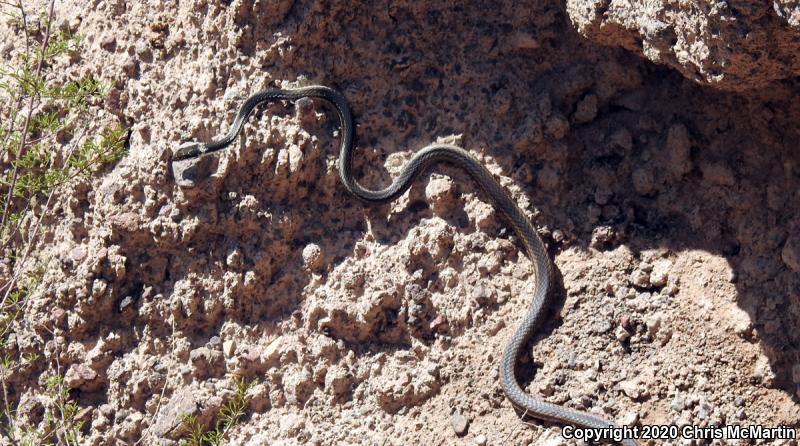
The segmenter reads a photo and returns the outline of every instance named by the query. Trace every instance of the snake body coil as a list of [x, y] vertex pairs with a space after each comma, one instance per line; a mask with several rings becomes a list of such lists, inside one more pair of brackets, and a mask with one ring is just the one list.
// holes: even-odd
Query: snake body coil
[[[591, 428], [609, 428], [615, 424], [597, 416], [542, 401], [525, 392], [518, 383], [514, 370], [515, 363], [526, 340], [536, 329], [540, 322], [551, 281], [552, 267], [544, 245], [533, 226], [509, 195], [484, 166], [464, 149], [452, 145], [434, 144], [421, 149], [403, 168], [399, 176], [386, 188], [379, 190], [364, 189], [353, 177], [352, 166], [354, 131], [353, 119], [348, 103], [340, 93], [325, 86], [310, 86], [296, 89], [278, 90], [265, 90], [251, 96], [240, 109], [229, 131], [222, 139], [208, 143], [191, 143], [178, 149], [172, 158], [176, 161], [199, 156], [203, 154], [223, 149], [232, 143], [241, 130], [245, 121], [256, 106], [264, 101], [293, 100], [307, 97], [323, 99], [335, 107], [341, 124], [341, 142], [339, 158], [339, 172], [343, 185], [351, 194], [366, 202], [379, 203], [391, 201], [405, 192], [418, 175], [434, 164], [442, 162], [457, 166], [465, 170], [475, 181], [512, 227], [521, 240], [533, 265], [535, 287], [531, 304], [506, 348], [501, 363], [501, 385], [510, 401], [519, 409], [533, 417], [548, 421]], [[623, 440], [624, 446], [634, 446], [638, 444], [635, 440]]]

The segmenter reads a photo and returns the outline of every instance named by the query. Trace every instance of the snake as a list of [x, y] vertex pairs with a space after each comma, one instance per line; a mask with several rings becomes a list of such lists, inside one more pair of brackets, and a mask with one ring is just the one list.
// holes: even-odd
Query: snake
[[[506, 347], [500, 363], [500, 376], [501, 386], [513, 406], [527, 415], [544, 421], [594, 429], [617, 428], [614, 423], [596, 415], [547, 402], [528, 393], [522, 388], [515, 374], [515, 364], [526, 342], [541, 323], [552, 281], [553, 267], [544, 243], [532, 223], [486, 167], [465, 149], [451, 144], [431, 144], [417, 151], [389, 186], [379, 190], [372, 190], [364, 187], [355, 179], [352, 165], [354, 150], [355, 128], [350, 106], [341, 93], [327, 86], [314, 85], [297, 88], [262, 90], [249, 97], [240, 108], [228, 132], [220, 139], [205, 143], [193, 141], [180, 145], [171, 159], [178, 162], [227, 148], [241, 132], [244, 124], [256, 106], [265, 102], [297, 100], [303, 98], [320, 99], [332, 105], [336, 109], [341, 131], [338, 164], [339, 175], [344, 188], [351, 194], [364, 202], [378, 204], [392, 201], [409, 189], [416, 178], [435, 164], [444, 163], [463, 169], [475, 182], [517, 234], [531, 262], [533, 275], [535, 279], [532, 300]], [[623, 446], [638, 446], [635, 439], [622, 440]]]

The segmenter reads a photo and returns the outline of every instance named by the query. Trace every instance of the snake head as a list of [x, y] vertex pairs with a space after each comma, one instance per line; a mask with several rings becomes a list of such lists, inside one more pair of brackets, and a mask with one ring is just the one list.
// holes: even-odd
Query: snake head
[[176, 148], [171, 160], [170, 165], [176, 184], [183, 189], [189, 189], [193, 188], [200, 182], [208, 178], [212, 172], [213, 168], [216, 164], [213, 157], [201, 157], [209, 151], [205, 144], [196, 142], [188, 142], [182, 144]]
[[181, 144], [177, 149], [172, 156], [172, 161], [178, 161], [186, 159], [191, 158], [197, 157], [201, 155], [205, 152], [205, 148], [204, 144], [192, 141]]

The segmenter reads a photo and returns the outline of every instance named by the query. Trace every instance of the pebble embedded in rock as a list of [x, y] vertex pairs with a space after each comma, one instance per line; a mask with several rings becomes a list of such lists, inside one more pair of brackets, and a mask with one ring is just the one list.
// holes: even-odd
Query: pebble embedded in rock
[[800, 237], [792, 233], [786, 241], [781, 251], [781, 257], [786, 266], [795, 272], [800, 272]]
[[323, 263], [324, 259], [322, 248], [318, 245], [314, 243], [310, 243], [303, 248], [302, 254], [303, 264], [306, 269], [310, 271], [315, 272], [319, 270]]
[[590, 122], [595, 119], [598, 111], [598, 99], [596, 95], [592, 94], [588, 94], [582, 99], [578, 103], [573, 117], [576, 123], [581, 124]]
[[599, 334], [605, 333], [609, 331], [612, 327], [611, 323], [607, 320], [603, 319], [595, 322], [591, 328], [592, 332]]
[[634, 400], [638, 399], [642, 394], [641, 388], [637, 383], [630, 381], [621, 381], [618, 385], [620, 389], [627, 396], [631, 399]]
[[622, 325], [618, 325], [615, 331], [615, 335], [616, 339], [620, 342], [623, 342], [630, 338], [630, 332], [628, 332]]
[[340, 366], [334, 366], [325, 374], [325, 382], [324, 384], [327, 391], [335, 395], [342, 395], [348, 392], [353, 384], [353, 377], [347, 370]]
[[97, 377], [97, 372], [84, 364], [73, 364], [67, 371], [64, 377], [64, 383], [68, 388], [73, 389], [79, 388], [86, 383], [95, 380]]
[[674, 277], [669, 277], [667, 284], [662, 290], [661, 293], [668, 296], [674, 296], [678, 293], [680, 289], [678, 279]]
[[753, 326], [752, 320], [749, 314], [743, 309], [736, 307], [731, 307], [726, 311], [725, 315], [729, 325], [738, 336], [743, 337], [747, 336], [752, 332]]
[[305, 156], [301, 148], [295, 144], [291, 144], [288, 149], [288, 160], [289, 172], [293, 174], [299, 171], [302, 165]]
[[79, 262], [85, 259], [87, 255], [86, 248], [82, 245], [75, 246], [70, 252], [69, 257], [75, 262]]
[[[182, 417], [196, 414], [198, 410], [198, 401], [196, 397], [197, 388], [191, 387], [182, 387], [175, 390], [173, 394], [161, 409], [158, 416], [155, 420], [152, 428], [155, 435], [160, 436], [176, 437], [180, 433], [178, 427], [181, 423]], [[113, 420], [113, 413], [111, 417]]]
[[631, 275], [629, 280], [635, 287], [640, 288], [649, 288], [651, 284], [650, 281], [650, 274], [645, 271], [641, 269], [635, 269]]
[[736, 179], [734, 171], [726, 165], [722, 163], [715, 163], [711, 164], [702, 165], [701, 169], [704, 181], [720, 186], [732, 186], [736, 183]]
[[224, 92], [223, 96], [223, 100], [227, 102], [240, 99], [241, 94], [240, 89], [236, 86], [232, 86], [228, 88]]
[[132, 57], [128, 57], [122, 65], [123, 70], [128, 77], [134, 77], [136, 73], [137, 69], [137, 64], [136, 60]]
[[558, 115], [554, 115], [548, 119], [545, 123], [545, 130], [547, 134], [552, 136], [556, 139], [561, 139], [565, 137], [569, 132], [569, 121], [562, 116]]
[[443, 333], [448, 330], [448, 324], [447, 317], [441, 314], [439, 314], [431, 321], [430, 325], [430, 329], [437, 332]]
[[614, 147], [622, 149], [623, 152], [630, 152], [633, 148], [633, 138], [630, 132], [627, 128], [620, 128], [610, 135], [608, 139], [609, 144]]
[[797, 385], [800, 385], [800, 364], [794, 364], [791, 369], [791, 372], [792, 382]]
[[554, 190], [558, 188], [560, 181], [560, 176], [556, 170], [549, 166], [545, 166], [538, 171], [536, 177], [538, 183], [543, 189], [548, 190]]
[[296, 437], [302, 430], [305, 426], [305, 420], [298, 414], [289, 413], [281, 417], [279, 423], [281, 435], [287, 438]]
[[699, 404], [697, 411], [697, 418], [701, 420], [706, 420], [711, 416], [713, 409], [709, 403], [704, 401]]
[[647, 331], [648, 335], [652, 338], [656, 336], [661, 326], [663, 317], [662, 315], [657, 313], [652, 315], [648, 317], [646, 321]]
[[540, 43], [534, 36], [529, 33], [523, 32], [515, 32], [511, 37], [510, 42], [515, 48], [527, 50], [537, 49], [541, 47]]
[[207, 347], [200, 347], [190, 351], [189, 357], [193, 370], [194, 376], [203, 379], [218, 374], [223, 370], [224, 364], [224, 358], [222, 352], [217, 349], [211, 349]]
[[284, 342], [283, 337], [279, 337], [272, 341], [271, 341], [263, 351], [261, 355], [266, 363], [269, 363], [277, 360], [280, 352], [279, 350], [283, 343]]
[[487, 441], [487, 439], [486, 435], [482, 434], [479, 434], [475, 439], [475, 445], [478, 446], [482, 446], [486, 445]]
[[299, 406], [305, 403], [310, 397], [316, 386], [313, 380], [312, 374], [308, 369], [293, 365], [293, 367], [289, 368], [282, 378], [282, 384], [285, 394], [287, 400], [290, 404]]
[[635, 425], [639, 420], [639, 416], [637, 412], [625, 412], [623, 416], [619, 420], [620, 426], [627, 426], [631, 427]]
[[223, 352], [226, 357], [232, 357], [235, 352], [236, 348], [236, 344], [234, 340], [230, 339], [223, 342]]
[[310, 120], [313, 115], [314, 108], [313, 99], [305, 97], [298, 99], [294, 102], [296, 114], [296, 118], [303, 121]]
[[692, 162], [690, 158], [691, 144], [687, 128], [682, 124], [673, 124], [668, 131], [666, 142], [666, 149], [668, 165], [666, 166], [675, 176], [680, 177], [692, 170]]
[[666, 259], [660, 259], [654, 263], [649, 279], [650, 284], [655, 287], [662, 287], [666, 285], [668, 281], [670, 271], [672, 266], [672, 262]]
[[112, 34], [108, 34], [101, 40], [100, 44], [101, 48], [102, 48], [108, 51], [113, 52], [116, 48], [117, 43], [115, 38]]
[[758, 358], [755, 363], [751, 372], [751, 378], [753, 381], [762, 383], [766, 387], [773, 387], [776, 377], [775, 372], [773, 371], [768, 358], [762, 354]]
[[482, 305], [488, 304], [493, 294], [491, 289], [482, 283], [475, 286], [472, 291], [471, 296], [475, 301]]
[[457, 412], [452, 415], [451, 420], [451, 425], [456, 435], [459, 436], [466, 434], [469, 424], [469, 420], [459, 412]]
[[131, 296], [127, 296], [122, 299], [122, 300], [119, 305], [120, 312], [124, 311], [130, 307], [131, 307], [134, 302], [134, 298]]
[[495, 208], [489, 204], [475, 199], [472, 206], [468, 206], [466, 210], [470, 216], [474, 220], [477, 227], [482, 230], [486, 230], [492, 227], [495, 222]]
[[656, 185], [654, 175], [649, 169], [643, 168], [639, 168], [634, 170], [631, 177], [635, 191], [640, 195], [645, 196], [650, 196], [656, 192]]
[[455, 195], [455, 185], [452, 179], [448, 177], [438, 176], [432, 176], [425, 189], [425, 194], [428, 201], [435, 212], [440, 213], [445, 212], [449, 209]]
[[601, 250], [609, 243], [616, 239], [616, 232], [613, 227], [609, 226], [597, 226], [592, 232], [592, 236], [590, 246], [595, 249]]

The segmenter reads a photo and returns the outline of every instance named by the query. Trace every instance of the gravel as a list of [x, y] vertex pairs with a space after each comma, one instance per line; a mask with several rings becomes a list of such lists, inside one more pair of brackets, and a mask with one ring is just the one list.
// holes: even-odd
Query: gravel
[[464, 416], [457, 412], [452, 415], [450, 422], [454, 432], [458, 436], [462, 436], [466, 434], [468, 429], [469, 424], [469, 420]]

